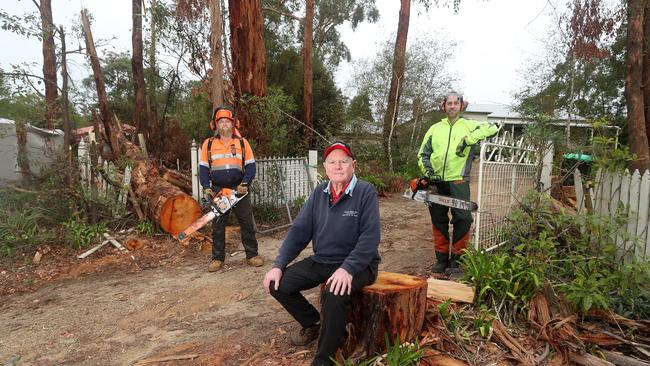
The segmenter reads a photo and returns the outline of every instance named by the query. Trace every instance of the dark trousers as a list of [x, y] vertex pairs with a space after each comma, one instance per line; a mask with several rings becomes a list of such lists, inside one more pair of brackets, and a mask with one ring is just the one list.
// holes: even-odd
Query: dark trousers
[[[270, 284], [271, 294], [300, 324], [304, 328], [315, 325], [322, 318], [318, 348], [312, 365], [332, 365], [330, 358], [335, 356], [336, 351], [345, 339], [345, 330], [351, 310], [351, 295], [335, 295], [327, 289], [321, 298], [322, 314], [302, 295], [300, 291], [311, 289], [323, 283], [339, 268], [341, 264], [322, 264], [314, 262], [310, 257], [287, 267], [283, 274], [278, 291], [274, 290], [274, 283]], [[360, 291], [364, 286], [371, 284], [377, 277], [368, 267], [354, 277], [352, 281], [352, 293]]]
[[[473, 219], [469, 211], [449, 207], [429, 202], [428, 206], [433, 227], [433, 234], [435, 251], [439, 253], [449, 253], [449, 220], [448, 213], [450, 209], [452, 216], [451, 224], [453, 225], [452, 254], [461, 254], [467, 247], [470, 237], [470, 230]], [[452, 182], [442, 182], [437, 184], [438, 193], [442, 195], [465, 200], [470, 200], [470, 186], [468, 181], [454, 181]]]
[[246, 252], [246, 258], [251, 258], [258, 255], [258, 243], [255, 234], [255, 228], [253, 218], [251, 203], [248, 194], [230, 210], [218, 219], [215, 218], [212, 223], [212, 260], [225, 261], [225, 227], [231, 210], [235, 213], [241, 229], [241, 233], [242, 243]]

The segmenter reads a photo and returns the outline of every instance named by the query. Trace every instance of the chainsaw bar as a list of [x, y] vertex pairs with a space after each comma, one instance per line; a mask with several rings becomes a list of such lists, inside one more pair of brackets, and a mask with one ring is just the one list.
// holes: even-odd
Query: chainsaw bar
[[234, 192], [229, 190], [231, 195], [223, 194], [217, 195], [210, 204], [210, 211], [189, 225], [186, 229], [179, 233], [176, 237], [179, 241], [183, 241], [190, 235], [202, 228], [214, 219], [222, 216], [227, 212], [249, 193], [238, 196]]
[[411, 189], [407, 189], [404, 194], [404, 197], [420, 202], [432, 203], [439, 204], [445, 206], [469, 211], [474, 212], [478, 210], [478, 206], [475, 202], [454, 198], [448, 196], [433, 194], [425, 190], [417, 190], [414, 195]]

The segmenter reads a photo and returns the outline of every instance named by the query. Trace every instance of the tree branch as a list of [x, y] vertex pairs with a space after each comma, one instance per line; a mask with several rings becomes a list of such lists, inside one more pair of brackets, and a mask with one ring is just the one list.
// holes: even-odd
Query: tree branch
[[262, 10], [265, 11], [269, 11], [283, 16], [292, 18], [302, 23], [304, 20], [304, 18], [296, 16], [296, 15], [288, 13], [283, 12], [279, 10], [269, 7], [262, 7]]
[[[25, 73], [26, 72], [20, 73], [14, 73], [0, 72], [0, 75], [8, 76], [13, 77], [24, 77], [28, 78], [31, 77], [39, 79], [44, 81], [45, 82], [54, 84], [52, 81], [44, 79], [43, 77], [37, 75]], [[59, 91], [63, 91], [62, 90], [57, 84], [56, 86]]]

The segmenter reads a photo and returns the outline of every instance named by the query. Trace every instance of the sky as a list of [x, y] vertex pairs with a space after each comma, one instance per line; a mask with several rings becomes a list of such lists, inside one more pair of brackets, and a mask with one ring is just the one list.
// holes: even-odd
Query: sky
[[[524, 82], [520, 74], [527, 62], [543, 54], [543, 41], [547, 34], [547, 28], [552, 25], [549, 15], [552, 11], [545, 0], [462, 0], [457, 15], [450, 8], [432, 7], [427, 13], [420, 5], [412, 5], [409, 32], [409, 39], [428, 34], [438, 34], [444, 39], [454, 40], [457, 44], [454, 57], [448, 69], [459, 77], [457, 88], [471, 102], [508, 104], [513, 102], [512, 95]], [[53, 0], [53, 16], [56, 24], [68, 28], [78, 16], [82, 6], [88, 8], [94, 19], [92, 26], [94, 39], [111, 39], [109, 47], [99, 49], [100, 53], [108, 49], [131, 52], [131, 0]], [[400, 2], [396, 0], [376, 0], [381, 15], [379, 22], [372, 24], [362, 24], [354, 31], [344, 25], [340, 30], [344, 41], [350, 49], [353, 61], [374, 56], [379, 45], [389, 39], [394, 42], [397, 27]], [[33, 63], [32, 72], [41, 74], [41, 45], [37, 39], [30, 39], [5, 31], [0, 31], [0, 42], [6, 50], [0, 54], [0, 67], [8, 71], [11, 64]], [[1, 9], [9, 14], [18, 15], [36, 10], [31, 0], [2, 0]], [[352, 64], [343, 63], [336, 72], [336, 83], [346, 92]], [[83, 56], [71, 56], [69, 68], [73, 77], [87, 75]], [[68, 49], [74, 48], [78, 44], [68, 44]]]

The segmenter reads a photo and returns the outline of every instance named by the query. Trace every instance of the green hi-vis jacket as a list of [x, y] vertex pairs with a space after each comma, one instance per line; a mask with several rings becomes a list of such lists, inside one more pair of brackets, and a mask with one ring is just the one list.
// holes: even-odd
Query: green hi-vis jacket
[[[432, 178], [436, 176], [445, 181], [469, 180], [469, 176], [473, 157], [471, 151], [471, 146], [484, 139], [494, 136], [499, 130], [497, 126], [484, 122], [460, 118], [452, 125], [447, 118], [443, 118], [440, 122], [433, 124], [426, 133], [419, 151], [418, 163], [421, 171], [428, 177]], [[455, 152], [464, 139], [467, 147], [464, 151], [464, 156], [460, 157]]]

